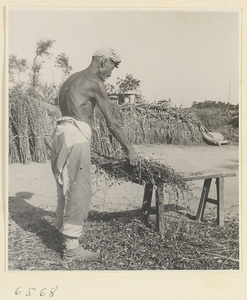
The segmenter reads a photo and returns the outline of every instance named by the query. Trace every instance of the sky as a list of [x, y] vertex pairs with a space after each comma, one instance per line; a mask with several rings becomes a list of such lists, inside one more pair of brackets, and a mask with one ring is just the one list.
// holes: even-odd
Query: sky
[[190, 107], [194, 101], [199, 102], [209, 100], [227, 102], [234, 104], [239, 103], [240, 91], [240, 11], [235, 9], [202, 10], [182, 9], [113, 9], [49, 8], [18, 8], [12, 7], [7, 10], [7, 53], [15, 55], [19, 58], [26, 58], [30, 64], [35, 55], [37, 41], [51, 39], [56, 41], [51, 50], [52, 56], [46, 61], [42, 80], [56, 84], [61, 83], [62, 79], [61, 71], [53, 65], [55, 57], [62, 52], [66, 54], [73, 69], [72, 74], [89, 66], [93, 52], [101, 46], [108, 46], [120, 53], [122, 61], [118, 69], [114, 70], [112, 76], [107, 82], [114, 84], [118, 77], [123, 78], [128, 74], [141, 81], [141, 92], [147, 102], [152, 102], [171, 99], [173, 106]]

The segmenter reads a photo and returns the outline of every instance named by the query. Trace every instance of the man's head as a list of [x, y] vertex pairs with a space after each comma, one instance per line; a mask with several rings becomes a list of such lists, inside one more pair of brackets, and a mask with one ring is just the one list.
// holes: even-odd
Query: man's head
[[121, 61], [120, 55], [114, 50], [110, 48], [106, 47], [102, 47], [95, 51], [95, 52], [93, 55], [93, 61], [97, 61], [98, 65], [99, 63], [100, 69], [99, 78], [103, 80], [104, 81], [109, 77], [111, 76], [111, 73], [115, 66], [117, 68], [119, 64]]
[[106, 47], [102, 47], [95, 51], [95, 54], [94, 52], [93, 57], [100, 57], [111, 60], [115, 65], [116, 69], [117, 68], [121, 61], [120, 55], [114, 50], [110, 48]]

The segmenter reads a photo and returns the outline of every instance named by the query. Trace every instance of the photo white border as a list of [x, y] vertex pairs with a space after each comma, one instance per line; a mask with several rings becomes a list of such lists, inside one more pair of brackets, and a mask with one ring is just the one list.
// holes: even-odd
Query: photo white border
[[[244, 185], [246, 178], [244, 171], [245, 157], [243, 149], [246, 149], [246, 133], [241, 128], [246, 128], [247, 122], [245, 117], [247, 102], [246, 96], [247, 90], [246, 80], [247, 76], [246, 71], [247, 64], [246, 59], [247, 49], [246, 45], [247, 29], [247, 2], [243, 0], [229, 1], [220, 0], [202, 1], [156, 1], [98, 1], [52, 0], [20, 1], [16, 0], [8, 1], [1, 1], [1, 30], [0, 34], [1, 60], [1, 74], [2, 92], [1, 111], [2, 115], [1, 148], [2, 161], [1, 184], [2, 198], [0, 209], [0, 242], [1, 248], [0, 265], [1, 269], [0, 276], [1, 289], [0, 294], [0, 299], [46, 299], [51, 297], [47, 296], [41, 297], [28, 297], [23, 293], [17, 296], [14, 292], [19, 285], [24, 291], [34, 286], [38, 290], [58, 286], [58, 290], [51, 299], [124, 299], [174, 299], [215, 299], [219, 300], [246, 299], [247, 290], [246, 255], [247, 248], [246, 229], [246, 202], [246, 190]], [[8, 177], [6, 164], [7, 142], [7, 122], [6, 77], [6, 65], [5, 61], [6, 51], [6, 36], [5, 9], [10, 6], [23, 7], [59, 7], [122, 8], [136, 7], [143, 8], [188, 8], [241, 9], [242, 13], [241, 76], [240, 125], [240, 186], [241, 212], [241, 257], [241, 271], [130, 271], [86, 271], [12, 272], [6, 272], [6, 245], [7, 241], [6, 232], [6, 212], [7, 186]]]

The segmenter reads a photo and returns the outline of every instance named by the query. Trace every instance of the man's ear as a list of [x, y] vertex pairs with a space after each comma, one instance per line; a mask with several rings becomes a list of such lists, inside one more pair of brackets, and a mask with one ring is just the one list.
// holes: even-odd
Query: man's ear
[[103, 68], [105, 65], [105, 61], [103, 59], [101, 62], [101, 67]]

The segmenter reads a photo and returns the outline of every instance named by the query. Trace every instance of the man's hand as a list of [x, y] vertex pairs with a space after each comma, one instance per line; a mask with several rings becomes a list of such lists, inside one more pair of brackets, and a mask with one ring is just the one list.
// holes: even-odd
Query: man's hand
[[127, 153], [129, 161], [132, 166], [137, 166], [140, 160], [140, 157], [139, 156], [133, 148], [130, 152], [129, 150], [128, 153]]

